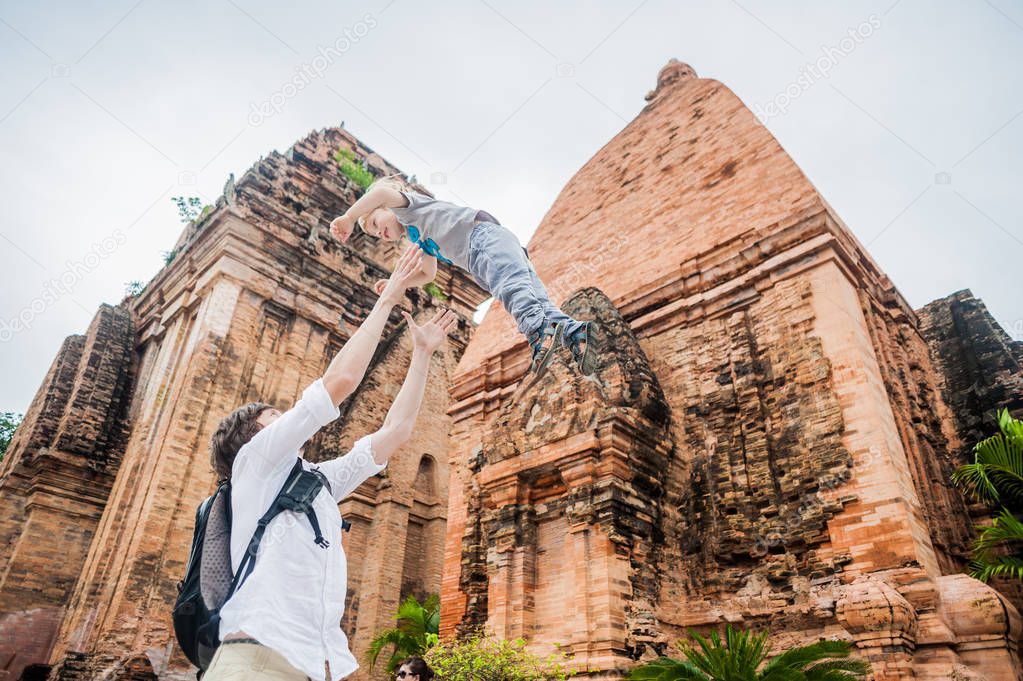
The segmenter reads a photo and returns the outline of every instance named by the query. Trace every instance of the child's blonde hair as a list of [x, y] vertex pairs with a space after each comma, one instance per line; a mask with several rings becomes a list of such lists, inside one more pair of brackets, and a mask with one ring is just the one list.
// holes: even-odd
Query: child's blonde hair
[[[394, 174], [375, 179], [366, 190], [367, 192], [377, 186], [381, 186], [388, 187], [400, 192], [408, 192], [412, 190], [411, 184], [400, 174]], [[365, 231], [364, 227], [365, 221], [369, 214], [358, 217], [356, 223], [361, 230]]]

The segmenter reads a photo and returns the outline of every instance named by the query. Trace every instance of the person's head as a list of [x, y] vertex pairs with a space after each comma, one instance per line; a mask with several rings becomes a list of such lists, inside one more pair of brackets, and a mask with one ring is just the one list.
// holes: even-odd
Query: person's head
[[[404, 234], [404, 229], [393, 212], [388, 208], [380, 207], [359, 218], [357, 223], [361, 230], [370, 236], [388, 241], [398, 241]], [[375, 187], [382, 186], [388, 187], [400, 192], [409, 190], [407, 185], [394, 177], [386, 177], [375, 181], [367, 191], [371, 190]]]
[[210, 464], [221, 480], [230, 478], [233, 462], [238, 452], [259, 430], [273, 422], [281, 413], [266, 403], [255, 402], [240, 407], [222, 420], [211, 438], [210, 449]]
[[415, 656], [407, 659], [400, 663], [395, 672], [395, 679], [398, 681], [430, 681], [435, 674], [421, 657]]

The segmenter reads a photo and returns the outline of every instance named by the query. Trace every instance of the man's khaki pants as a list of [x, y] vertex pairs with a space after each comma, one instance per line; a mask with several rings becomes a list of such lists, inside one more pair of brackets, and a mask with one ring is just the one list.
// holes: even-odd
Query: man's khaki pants
[[252, 643], [233, 643], [219, 646], [208, 670], [203, 676], [203, 681], [235, 681], [254, 680], [277, 681], [308, 681], [306, 674], [296, 669], [279, 653], [268, 647]]

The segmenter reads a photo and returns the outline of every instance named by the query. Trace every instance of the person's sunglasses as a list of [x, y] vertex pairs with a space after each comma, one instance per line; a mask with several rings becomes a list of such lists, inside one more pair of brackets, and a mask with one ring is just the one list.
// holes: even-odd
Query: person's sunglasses
[[411, 677], [412, 675], [411, 673], [404, 670], [403, 670], [396, 672], [396, 678], [401, 679], [403, 679], [407, 677]]

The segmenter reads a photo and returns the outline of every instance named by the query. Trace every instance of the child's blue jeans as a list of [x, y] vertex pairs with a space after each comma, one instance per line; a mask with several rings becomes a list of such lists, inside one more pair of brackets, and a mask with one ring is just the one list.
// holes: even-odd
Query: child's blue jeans
[[469, 270], [478, 283], [496, 297], [515, 320], [519, 331], [526, 335], [541, 328], [546, 323], [565, 322], [563, 333], [566, 338], [584, 324], [572, 319], [552, 303], [544, 286], [515, 235], [503, 226], [490, 222], [480, 222], [474, 228], [470, 236], [468, 260]]

